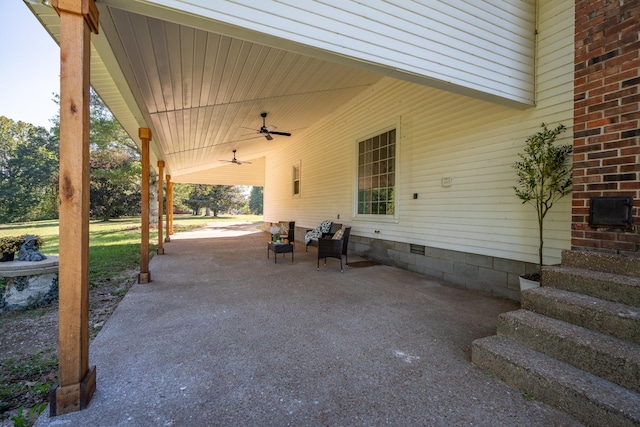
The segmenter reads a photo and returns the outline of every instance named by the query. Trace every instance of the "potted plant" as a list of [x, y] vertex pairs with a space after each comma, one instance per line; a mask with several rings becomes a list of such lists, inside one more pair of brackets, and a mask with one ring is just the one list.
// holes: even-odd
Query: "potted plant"
[[15, 252], [19, 251], [20, 247], [24, 241], [23, 236], [8, 236], [0, 238], [0, 252], [2, 253], [2, 257], [0, 260], [0, 262], [13, 261], [15, 254]]
[[[567, 129], [562, 123], [555, 128], [550, 130], [545, 123], [541, 123], [542, 130], [527, 138], [524, 152], [519, 154], [520, 159], [513, 166], [517, 173], [518, 178], [514, 187], [516, 195], [523, 203], [530, 204], [536, 209], [539, 235], [538, 270], [543, 266], [543, 241], [544, 218], [555, 202], [571, 192], [572, 174], [572, 166], [569, 157], [572, 152], [572, 144], [555, 145], [556, 138]], [[539, 287], [540, 274], [536, 273], [523, 278], [535, 281]]]
[[[0, 262], [13, 261], [15, 256], [15, 253], [19, 251], [22, 245], [25, 243], [26, 235], [22, 235], [20, 236], [8, 236], [0, 238], [0, 251], [2, 254], [2, 258], [0, 258]], [[39, 247], [43, 245], [43, 240], [40, 236], [35, 236]]]

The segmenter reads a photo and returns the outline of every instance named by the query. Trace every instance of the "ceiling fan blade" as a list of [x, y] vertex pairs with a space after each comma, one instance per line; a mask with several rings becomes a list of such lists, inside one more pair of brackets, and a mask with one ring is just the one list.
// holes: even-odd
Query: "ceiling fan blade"
[[239, 165], [244, 164], [252, 164], [252, 162], [246, 161], [238, 161], [235, 163]]
[[287, 136], [291, 136], [291, 133], [285, 132], [278, 132], [274, 130], [278, 127], [271, 125], [267, 127], [266, 124], [266, 119], [267, 113], [263, 112], [260, 114], [263, 119], [263, 126], [259, 129], [258, 133], [265, 136], [268, 141], [274, 140], [271, 134], [276, 135]]

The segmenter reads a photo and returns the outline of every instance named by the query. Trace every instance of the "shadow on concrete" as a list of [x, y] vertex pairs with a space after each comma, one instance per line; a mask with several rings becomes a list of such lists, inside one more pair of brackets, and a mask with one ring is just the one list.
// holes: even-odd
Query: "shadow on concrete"
[[294, 263], [268, 260], [266, 245], [269, 235], [257, 229], [257, 224], [226, 224], [174, 235], [165, 246], [165, 254], [153, 258], [150, 265], [152, 283], [133, 286], [90, 347], [91, 364], [97, 365], [97, 390], [88, 410], [55, 418], [41, 417], [37, 426], [149, 426], [216, 425], [225, 426], [428, 425], [543, 426], [554, 425], [578, 425], [572, 418], [543, 404], [525, 399], [520, 393], [470, 364], [470, 347], [473, 339], [494, 334], [497, 314], [518, 308], [513, 302], [450, 286], [422, 275], [383, 265], [339, 271], [339, 261], [331, 259], [317, 271], [314, 248], [305, 256], [303, 244], [298, 244]]

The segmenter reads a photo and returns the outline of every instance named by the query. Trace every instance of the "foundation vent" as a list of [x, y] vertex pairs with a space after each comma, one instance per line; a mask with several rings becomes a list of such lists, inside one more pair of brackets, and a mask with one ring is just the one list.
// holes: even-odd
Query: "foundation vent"
[[589, 225], [593, 227], [614, 227], [627, 228], [633, 225], [632, 213], [633, 203], [633, 198], [629, 196], [623, 196], [621, 197], [592, 197], [590, 201], [590, 210]]
[[425, 247], [424, 245], [420, 245], [410, 244], [410, 253], [420, 255], [425, 255]]

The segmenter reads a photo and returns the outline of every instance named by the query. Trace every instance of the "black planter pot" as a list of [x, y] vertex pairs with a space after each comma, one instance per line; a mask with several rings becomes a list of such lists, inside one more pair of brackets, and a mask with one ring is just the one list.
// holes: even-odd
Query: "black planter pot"
[[13, 252], [9, 252], [11, 253], [4, 252], [3, 254], [2, 252], [2, 257], [0, 260], [0, 262], [4, 262], [13, 261], [14, 259], [15, 253]]

